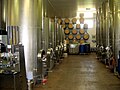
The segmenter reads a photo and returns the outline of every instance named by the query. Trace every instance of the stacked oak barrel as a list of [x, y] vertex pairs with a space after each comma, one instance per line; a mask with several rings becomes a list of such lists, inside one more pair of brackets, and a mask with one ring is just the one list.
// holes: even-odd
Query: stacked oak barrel
[[[79, 44], [80, 46], [85, 44], [86, 42], [88, 46], [88, 43], [89, 35], [87, 31], [88, 29], [88, 24], [84, 23], [84, 14], [80, 14], [80, 18], [68, 18], [62, 19], [60, 20], [63, 30], [64, 28], [65, 39], [67, 44]], [[81, 54], [81, 50], [79, 50], [80, 52]], [[87, 48], [83, 49], [85, 50]], [[82, 51], [84, 52], [86, 51]]]

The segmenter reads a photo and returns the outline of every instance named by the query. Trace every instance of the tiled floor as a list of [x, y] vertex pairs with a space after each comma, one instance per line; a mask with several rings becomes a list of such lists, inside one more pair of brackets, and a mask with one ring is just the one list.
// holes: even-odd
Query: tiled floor
[[48, 80], [46, 84], [47, 85], [39, 85], [34, 88], [34, 90], [120, 90], [120, 79], [117, 78], [114, 74], [110, 72], [110, 70], [106, 68], [104, 64], [97, 60], [95, 54], [92, 54], [88, 55], [70, 55], [62, 61], [62, 63], [58, 65], [54, 68], [52, 73], [49, 73]]

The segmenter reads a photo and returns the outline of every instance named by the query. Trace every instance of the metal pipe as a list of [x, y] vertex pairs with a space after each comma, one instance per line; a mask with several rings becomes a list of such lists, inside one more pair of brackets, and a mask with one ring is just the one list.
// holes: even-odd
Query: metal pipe
[[60, 41], [61, 37], [61, 31], [60, 33], [61, 29], [60, 26], [57, 22], [57, 28], [58, 26], [57, 31], [57, 45], [60, 45], [61, 39]]
[[55, 25], [54, 38], [54, 44], [56, 48], [57, 44], [57, 20], [56, 15], [54, 21], [55, 19]]
[[52, 47], [54, 51], [55, 49], [55, 23], [53, 18], [51, 18], [51, 24], [52, 36]]

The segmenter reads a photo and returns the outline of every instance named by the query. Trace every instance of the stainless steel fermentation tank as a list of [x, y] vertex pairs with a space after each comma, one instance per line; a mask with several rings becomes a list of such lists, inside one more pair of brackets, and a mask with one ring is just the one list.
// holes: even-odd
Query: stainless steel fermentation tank
[[98, 42], [100, 46], [101, 44], [103, 47], [103, 40], [104, 42], [103, 36], [104, 32], [103, 34], [103, 12], [101, 6], [98, 10], [97, 17], [98, 17], [97, 26], [97, 33], [98, 35], [96, 36], [99, 36], [99, 42]]
[[115, 44], [115, 49], [114, 47], [115, 51], [115, 56], [117, 60], [118, 57], [116, 56], [118, 56], [120, 48], [120, 23], [119, 25], [120, 21], [120, 8], [119, 4], [120, 6], [120, 1], [118, 0], [113, 0], [114, 2], [113, 1], [114, 8], [113, 6], [114, 10], [113, 13], [114, 11], [114, 16], [113, 14], [114, 18], [114, 22], [113, 26], [114, 24], [115, 36], [114, 34], [115, 38], [115, 42], [114, 40]]
[[[109, 0], [107, 0], [103, 2], [101, 6], [97, 11], [97, 19], [96, 17], [97, 26], [96, 30], [98, 31], [96, 31], [97, 37], [97, 46], [99, 51], [100, 47], [103, 47], [103, 49], [104, 50], [100, 51], [97, 52], [102, 54], [106, 53], [104, 56], [104, 58], [100, 58], [106, 63], [107, 61], [105, 60], [109, 60], [109, 59], [111, 56], [111, 52], [114, 53], [115, 53], [114, 50], [115, 52], [114, 46], [115, 48], [114, 41], [115, 39], [114, 38], [115, 30], [114, 29], [113, 14], [111, 10], [113, 10], [109, 7], [111, 6]], [[98, 55], [98, 57], [102, 57], [100, 56]]]
[[110, 16], [112, 24], [111, 22], [111, 28], [109, 28], [113, 30], [110, 32], [112, 32], [111, 36], [112, 38], [111, 42], [113, 43], [111, 43], [113, 47], [113, 53], [115, 57], [117, 63], [116, 64], [117, 66], [115, 67], [118, 67], [118, 72], [120, 69], [120, 62], [118, 57], [120, 49], [120, 23], [119, 25], [120, 21], [120, 1], [118, 0], [109, 0], [109, 2], [108, 0], [109, 4], [111, 16]]
[[2, 29], [2, 30], [6, 28], [6, 7], [7, 5], [5, 0], [0, 0], [0, 29]]
[[[18, 12], [20, 12], [19, 16], [20, 20], [19, 19], [20, 32], [21, 30], [20, 35], [21, 41], [25, 47], [25, 55], [26, 65], [27, 77], [28, 79], [32, 79], [35, 78], [35, 77], [40, 75], [37, 70], [39, 69], [37, 61], [37, 54], [39, 50], [40, 50], [42, 46], [41, 45], [41, 41], [42, 35], [41, 37], [42, 27], [42, 2], [43, 4], [42, 0], [18, 0], [19, 2], [20, 11]], [[29, 76], [29, 73], [32, 73], [32, 76]]]
[[108, 27], [109, 29], [108, 23], [109, 25], [108, 21], [108, 17], [109, 19], [108, 14], [109, 13], [108, 9], [109, 11], [108, 2], [107, 3], [106, 1], [102, 3], [102, 8], [101, 6], [102, 14], [101, 12], [102, 18], [101, 22], [102, 22], [101, 28], [102, 30], [101, 29], [102, 35], [102, 45], [105, 47], [109, 45], [109, 31]]
[[[47, 55], [47, 51], [51, 48], [53, 48], [53, 53], [57, 45], [60, 45], [61, 42], [63, 42], [63, 36], [61, 35], [63, 35], [60, 30], [61, 30], [61, 26], [59, 26], [60, 31], [59, 29], [60, 34], [56, 32], [56, 25], [55, 21], [53, 21], [52, 22], [51, 17], [55, 19], [54, 13], [54, 8], [53, 7], [49, 1], [50, 0], [0, 0], [3, 3], [0, 3], [1, 6], [2, 4], [2, 11], [0, 11], [0, 12], [4, 12], [3, 15], [5, 17], [0, 18], [0, 20], [2, 20], [6, 22], [6, 26], [18, 26], [20, 31], [19, 32], [20, 36], [19, 37], [19, 41], [24, 45], [25, 57], [26, 68], [27, 78], [29, 79], [33, 79], [40, 75], [42, 73], [37, 70], [40, 68], [38, 64], [38, 60], [37, 56], [39, 51], [42, 49], [44, 49]], [[58, 35], [62, 36], [62, 37], [58, 38], [60, 37]], [[53, 12], [49, 12], [52, 11], [53, 11]], [[57, 29], [58, 31], [58, 26]], [[59, 41], [58, 43], [56, 42]], [[1, 26], [1, 22], [0, 24]]]
[[98, 9], [97, 14], [97, 20], [96, 18], [97, 22], [97, 31], [98, 37], [97, 35], [98, 40], [98, 44], [99, 44], [105, 47], [110, 46], [114, 46], [113, 41], [114, 43], [114, 34], [113, 25], [113, 21], [112, 12], [110, 11], [110, 7], [109, 2], [105, 1], [105, 3], [104, 1], [101, 7], [101, 8]]
[[120, 1], [118, 0], [108, 0], [105, 5], [106, 9], [106, 20], [105, 18], [106, 22], [105, 26], [107, 31], [105, 32], [107, 33], [106, 36], [106, 41], [107, 39], [106, 45], [111, 46], [112, 46], [113, 52], [115, 56], [116, 60], [120, 49], [119, 45], [120, 47], [120, 40], [119, 42], [120, 36], [119, 38], [120, 32], [119, 28], [120, 30], [120, 24], [119, 26], [120, 20], [120, 10], [119, 12], [120, 8], [120, 5], [119, 7]]
[[119, 22], [120, 24], [120, 1], [118, 0], [108, 0], [104, 1], [99, 9], [98, 8], [97, 15], [97, 40], [98, 40], [97, 43], [99, 45], [101, 45], [105, 47], [109, 46], [113, 47], [110, 49], [112, 49], [113, 55], [114, 55], [116, 60], [118, 59], [119, 50], [120, 50], [120, 26]]
[[[7, 38], [6, 33], [7, 35], [6, 28], [6, 7], [7, 5], [6, 0], [0, 0], [0, 41], [2, 41], [6, 46], [7, 42]], [[4, 35], [3, 36], [3, 34], [4, 34]]]
[[58, 18], [55, 17], [55, 44], [56, 48], [55, 46], [55, 52], [56, 58], [55, 62], [58, 63], [62, 57], [63, 51], [63, 47], [64, 49], [63, 45], [64, 37], [64, 32], [62, 27], [58, 22]]
[[[20, 42], [24, 45], [25, 55], [26, 68], [27, 78], [29, 79], [33, 79], [33, 76], [34, 76], [38, 75], [36, 74], [37, 70], [37, 55], [38, 51], [42, 48], [42, 39], [41, 41], [42, 37], [42, 8], [43, 10], [42, 6], [43, 0], [4, 0], [5, 4], [4, 2], [5, 8], [5, 13], [4, 11], [6, 24], [8, 26], [19, 26], [20, 34]], [[35, 74], [32, 76], [29, 76], [29, 73]]]

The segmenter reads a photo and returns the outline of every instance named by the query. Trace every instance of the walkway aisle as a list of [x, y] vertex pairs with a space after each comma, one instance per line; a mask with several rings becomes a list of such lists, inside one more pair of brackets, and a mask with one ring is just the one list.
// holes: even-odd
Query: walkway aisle
[[117, 78], [114, 74], [109, 71], [111, 70], [106, 69], [104, 64], [100, 63], [95, 57], [96, 57], [95, 54], [90, 54], [92, 55], [69, 55], [67, 59], [66, 57], [61, 64], [54, 68], [53, 72], [49, 74], [48, 80], [46, 85], [42, 85], [35, 88], [34, 90], [120, 90], [120, 79]]

